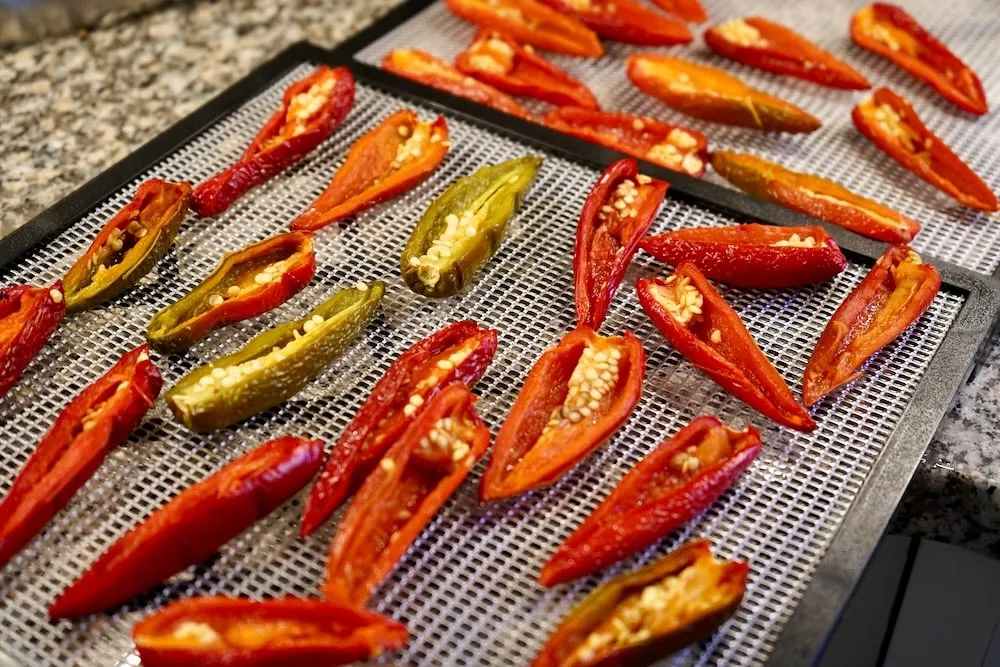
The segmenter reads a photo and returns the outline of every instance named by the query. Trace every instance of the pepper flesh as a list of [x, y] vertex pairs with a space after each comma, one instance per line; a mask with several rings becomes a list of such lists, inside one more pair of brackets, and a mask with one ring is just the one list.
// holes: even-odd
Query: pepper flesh
[[549, 128], [584, 139], [697, 178], [702, 177], [709, 158], [705, 136], [701, 132], [682, 126], [674, 125], [648, 117], [568, 107], [564, 107], [545, 113], [544, 122]]
[[346, 497], [356, 491], [389, 449], [415, 420], [442, 388], [456, 381], [471, 387], [477, 383], [492, 362], [497, 344], [497, 331], [480, 327], [473, 321], [460, 321], [447, 326], [411, 346], [387, 369], [336, 444], [307, 500], [300, 533], [300, 537], [306, 537], [322, 524], [342, 503]]
[[667, 56], [650, 54], [638, 54], [629, 57], [627, 63], [627, 77], [642, 92], [658, 99], [671, 108], [690, 116], [719, 123], [769, 131], [796, 133], [807, 133], [819, 129], [821, 121], [795, 105], [750, 87], [741, 80], [718, 69]]
[[684, 262], [668, 278], [640, 279], [637, 283], [638, 300], [654, 324], [677, 351], [731, 394], [778, 423], [803, 431], [812, 431], [817, 427], [809, 415], [795, 399], [786, 383], [755, 342], [738, 315], [692, 263]]
[[491, 459], [483, 476], [480, 491], [481, 501], [497, 500], [549, 485], [607, 440], [625, 423], [641, 396], [645, 365], [645, 353], [640, 342], [628, 331], [623, 337], [604, 337], [583, 326], [564, 336], [557, 346], [548, 349], [533, 366], [505, 422], [497, 435]]
[[389, 573], [438, 510], [458, 487], [489, 446], [490, 433], [474, 411], [476, 399], [464, 384], [455, 382], [441, 391], [392, 446], [362, 485], [339, 526], [331, 547], [324, 590], [324, 598], [352, 604], [364, 604], [375, 588]]
[[688, 228], [642, 239], [638, 246], [656, 258], [675, 266], [690, 260], [707, 278], [742, 288], [755, 289], [790, 288], [826, 281], [844, 270], [848, 261], [833, 239], [820, 227], [786, 227], [745, 224], [725, 227]]
[[888, 242], [908, 242], [920, 231], [920, 225], [914, 220], [890, 208], [863, 197], [834, 182], [819, 176], [789, 170], [778, 164], [749, 154], [715, 150], [710, 161], [716, 172], [742, 190], [758, 198], [773, 202], [868, 237]]
[[567, 615], [533, 662], [533, 667], [563, 667], [645, 665], [657, 662], [689, 645], [706, 639], [737, 610], [744, 595], [749, 566], [745, 561], [719, 561], [712, 555], [710, 541], [701, 539], [688, 542], [662, 558], [634, 572], [616, 577], [594, 590]]
[[384, 293], [384, 283], [375, 282], [341, 290], [301, 319], [282, 324], [258, 335], [237, 351], [188, 373], [166, 395], [166, 401], [177, 418], [189, 429], [200, 433], [227, 427], [288, 400], [322, 372], [359, 337], [375, 315]]
[[708, 19], [708, 15], [699, 0], [654, 0], [654, 3], [662, 9], [678, 17], [687, 22], [696, 23], [703, 23]]
[[427, 178], [442, 162], [450, 145], [447, 124], [443, 117], [439, 116], [431, 123], [422, 122], [412, 110], [401, 110], [390, 116], [356, 142], [351, 148], [342, 167], [337, 172], [327, 189], [298, 217], [289, 226], [294, 230], [315, 230], [360, 212], [412, 189]]
[[411, 290], [426, 297], [445, 297], [454, 295], [464, 288], [497, 251], [504, 237], [508, 223], [514, 216], [531, 185], [542, 162], [540, 157], [527, 156], [492, 165], [487, 165], [455, 182], [433, 201], [413, 231], [401, 256], [400, 267], [403, 280]]
[[624, 43], [648, 46], [667, 46], [692, 42], [693, 37], [687, 26], [675, 19], [649, 9], [633, 0], [541, 0], [549, 7], [564, 14], [575, 18], [602, 37]]
[[191, 186], [186, 182], [175, 183], [158, 179], [152, 179], [141, 184], [131, 202], [114, 216], [102, 229], [89, 247], [68, 272], [63, 280], [67, 312], [76, 312], [104, 303], [133, 286], [143, 277], [166, 255], [187, 212], [191, 198]]
[[38, 288], [27, 285], [15, 285], [0, 289], [0, 399], [4, 396], [20, 378], [27, 367], [52, 335], [64, 317], [66, 308], [62, 282], [57, 280], [52, 286]]
[[577, 227], [573, 266], [577, 324], [596, 330], [600, 327], [613, 297], [634, 255], [640, 241], [651, 225], [668, 189], [668, 184], [639, 174], [637, 162], [631, 158], [625, 158], [611, 164], [599, 177], [585, 203]]
[[321, 65], [313, 74], [292, 84], [285, 92], [281, 108], [271, 117], [234, 164], [200, 184], [193, 192], [192, 208], [202, 217], [219, 215], [250, 189], [256, 187], [301, 159], [321, 144], [346, 117], [354, 103], [355, 83], [349, 69], [342, 67], [332, 68]]
[[1000, 204], [995, 194], [944, 142], [926, 127], [906, 100], [888, 89], [877, 89], [871, 98], [858, 104], [852, 111], [852, 118], [856, 127], [879, 148], [903, 167], [970, 208], [990, 212], [1000, 210]]
[[852, 40], [858, 45], [886, 58], [912, 75], [930, 85], [946, 99], [965, 111], [979, 115], [987, 114], [988, 104], [982, 84], [974, 72], [943, 44], [927, 31], [900, 7], [886, 3], [874, 3], [860, 9], [852, 18], [850, 30]]
[[285, 302], [307, 285], [314, 275], [316, 267], [312, 235], [306, 232], [291, 232], [267, 239], [225, 256], [216, 269], [189, 293], [154, 316], [147, 329], [147, 339], [154, 348], [169, 353], [180, 353], [216, 329], [262, 314]]
[[125, 439], [153, 404], [162, 385], [161, 376], [149, 358], [148, 347], [143, 345], [127, 353], [105, 374], [71, 400], [42, 439], [14, 481], [0, 505], [0, 568], [18, 553], [68, 503], [79, 488], [93, 475], [108, 453]]
[[445, 0], [445, 4], [452, 13], [484, 28], [501, 31], [520, 43], [563, 54], [586, 57], [599, 57], [604, 55], [604, 50], [596, 34], [580, 22], [533, 0]]
[[930, 305], [940, 288], [940, 275], [934, 267], [921, 262], [920, 257], [907, 246], [896, 245], [888, 248], [871, 270], [839, 307], [822, 333], [805, 369], [802, 388], [803, 398], [807, 406], [812, 405], [828, 394], [861, 376], [860, 367], [877, 352], [900, 336]]
[[325, 601], [291, 598], [280, 598], [260, 602], [240, 598], [196, 597], [177, 601], [137, 623], [133, 630], [133, 638], [144, 667], [288, 667], [328, 667], [376, 658], [382, 651], [403, 648], [407, 642], [407, 630], [405, 626], [375, 612]]

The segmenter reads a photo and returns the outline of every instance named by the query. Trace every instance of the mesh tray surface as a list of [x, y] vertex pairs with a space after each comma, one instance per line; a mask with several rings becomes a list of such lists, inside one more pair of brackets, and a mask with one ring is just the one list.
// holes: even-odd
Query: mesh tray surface
[[[409, 194], [360, 215], [352, 224], [324, 229], [317, 235], [318, 275], [302, 293], [267, 315], [220, 330], [181, 357], [155, 356], [168, 388], [195, 365], [231, 351], [268, 326], [299, 316], [339, 286], [381, 277], [389, 284], [381, 313], [362, 340], [292, 401], [231, 429], [204, 436], [186, 432], [161, 402], [40, 536], [0, 572], [0, 649], [27, 665], [137, 665], [128, 633], [135, 620], [173, 599], [200, 593], [262, 597], [317, 594], [335, 519], [306, 541], [297, 539], [301, 495], [222, 549], [218, 557], [109, 615], [51, 624], [44, 609], [112, 541], [172, 496], [265, 439], [291, 432], [334, 440], [388, 364], [412, 342], [458, 318], [472, 318], [500, 330], [500, 346], [493, 366], [477, 389], [481, 414], [495, 433], [534, 359], [573, 325], [571, 257], [577, 214], [598, 172], [570, 161], [549, 156], [494, 262], [462, 297], [433, 302], [408, 292], [398, 278], [397, 258], [412, 226], [433, 197], [457, 177], [482, 165], [533, 152], [530, 148], [467, 123], [451, 120], [452, 148], [440, 170]], [[776, 428], [721, 391], [673, 351], [646, 319], [628, 285], [659, 268], [640, 254], [626, 278], [603, 329], [607, 333], [635, 330], [649, 353], [644, 397], [625, 429], [556, 485], [508, 502], [479, 507], [474, 495], [482, 464], [430, 524], [371, 602], [374, 607], [409, 624], [411, 648], [387, 659], [406, 664], [527, 665], [563, 613], [599, 580], [596, 576], [546, 592], [534, 580], [546, 557], [645, 453], [700, 413], [716, 413], [732, 424], [762, 424], [766, 448], [749, 472], [704, 515], [651, 550], [610, 570], [608, 575], [647, 561], [693, 535], [710, 536], [723, 556], [748, 558], [754, 566], [746, 600], [734, 617], [709, 642], [680, 654], [676, 664], [758, 664], [766, 658], [838, 527], [965, 298], [943, 291], [920, 322], [869, 364], [868, 376], [817, 409], [818, 430], [808, 436]], [[65, 402], [113, 364], [121, 353], [142, 341], [151, 314], [180, 297], [213, 268], [221, 254], [278, 232], [323, 189], [352, 141], [394, 110], [411, 104], [361, 84], [357, 101], [346, 123], [309, 159], [246, 196], [219, 218], [201, 221], [190, 216], [174, 250], [140, 286], [106, 306], [69, 318], [0, 405], [0, 483], [5, 489]], [[233, 160], [276, 105], [285, 84], [309, 71], [304, 64], [159, 163], [65, 232], [0, 273], [2, 283], [51, 281], [64, 273], [104, 221], [127, 202], [139, 181], [151, 176], [199, 181]], [[791, 386], [798, 386], [810, 350], [834, 308], [867, 271], [856, 263], [829, 284], [795, 291], [724, 291]], [[657, 219], [656, 230], [728, 222], [708, 212], [668, 200]]]
[[[697, 128], [707, 135], [710, 148], [744, 151], [773, 159], [793, 169], [819, 174], [915, 218], [924, 227], [912, 243], [915, 248], [981, 273], [993, 273], [1000, 265], [1000, 228], [995, 217], [967, 209], [897, 165], [856, 130], [849, 116], [854, 104], [870, 95], [870, 91], [841, 91], [751, 68], [713, 54], [699, 37], [706, 28], [729, 18], [763, 16], [792, 28], [857, 68], [876, 86], [888, 86], [910, 99], [921, 118], [995, 191], [1000, 191], [1000, 168], [995, 157], [1000, 151], [1000, 115], [994, 112], [978, 119], [957, 109], [927, 86], [881, 57], [853, 45], [847, 32], [851, 14], [864, 3], [846, 0], [818, 4], [793, 0], [703, 0], [711, 19], [704, 26], [690, 25], [696, 38], [691, 45], [660, 49], [605, 42], [607, 56], [597, 60], [544, 53], [561, 67], [588, 84], [604, 109], [648, 115]], [[659, 51], [721, 67], [756, 87], [794, 103], [820, 118], [824, 126], [809, 135], [781, 135], [725, 126], [684, 116], [638, 91], [625, 77], [625, 60], [631, 53]], [[950, 3], [931, 0], [906, 2], [907, 10], [962, 58], [980, 77], [992, 104], [1000, 104], [1000, 62], [995, 57], [996, 36], [1000, 29], [1000, 14], [991, 0], [962, 0]], [[357, 58], [375, 66], [392, 48], [417, 47], [450, 61], [471, 42], [476, 27], [452, 15], [440, 1], [358, 52]], [[525, 105], [536, 112], [550, 107], [529, 101]], [[709, 180], [729, 185], [710, 170]]]

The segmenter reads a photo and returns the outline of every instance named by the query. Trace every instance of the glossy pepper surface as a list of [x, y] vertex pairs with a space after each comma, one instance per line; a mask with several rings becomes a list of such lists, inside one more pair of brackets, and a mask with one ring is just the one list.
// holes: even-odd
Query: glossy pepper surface
[[152, 179], [139, 186], [131, 202], [114, 216], [102, 229], [89, 247], [68, 272], [63, 280], [67, 312], [75, 312], [98, 305], [118, 295], [133, 286], [143, 277], [166, 255], [187, 212], [191, 198], [191, 186], [185, 182], [175, 183], [158, 179]]
[[600, 36], [611, 40], [630, 44], [652, 46], [666, 46], [691, 42], [693, 37], [689, 29], [681, 22], [674, 18], [652, 10], [633, 0], [542, 0], [545, 4], [559, 12], [577, 19]]
[[188, 567], [206, 560], [222, 546], [296, 494], [316, 473], [322, 460], [323, 441], [288, 436], [263, 444], [226, 465], [213, 475], [183, 491], [118, 540], [78, 579], [59, 596], [48, 610], [51, 619], [78, 617], [110, 609], [159, 584]]
[[680, 18], [685, 21], [695, 23], [702, 23], [708, 19], [708, 15], [701, 3], [700, 0], [654, 0], [655, 4], [662, 9]]
[[547, 350], [534, 365], [496, 438], [491, 459], [482, 479], [479, 498], [484, 501], [502, 499], [551, 484], [587, 455], [606, 441], [625, 423], [641, 396], [645, 367], [645, 354], [640, 342], [629, 331], [622, 337], [602, 337], [584, 326], [565, 335], [558, 345]]
[[202, 217], [218, 215], [249, 190], [261, 184], [305, 156], [323, 142], [346, 117], [353, 105], [355, 93], [355, 82], [347, 67], [332, 68], [322, 65], [313, 74], [292, 84], [285, 92], [281, 108], [272, 116], [233, 165], [197, 186], [193, 193], [192, 208]]
[[802, 390], [805, 405], [812, 405], [828, 394], [861, 376], [860, 368], [870, 357], [900, 336], [930, 305], [940, 288], [940, 276], [935, 267], [922, 263], [919, 255], [906, 246], [896, 245], [889, 248], [836, 311], [821, 335], [804, 372]]
[[19, 379], [29, 364], [49, 339], [65, 316], [66, 304], [61, 280], [48, 287], [33, 287], [29, 285], [14, 285], [0, 289], [0, 399], [4, 396]]
[[333, 449], [307, 500], [300, 533], [303, 538], [320, 526], [369, 475], [391, 446], [419, 416], [430, 401], [447, 385], [457, 381], [471, 387], [483, 376], [493, 359], [497, 344], [497, 331], [481, 327], [473, 321], [460, 321], [443, 328], [411, 346], [387, 369], [345, 430]]
[[380, 281], [341, 290], [301, 319], [282, 324], [258, 335], [236, 352], [188, 373], [165, 395], [168, 405], [180, 421], [191, 430], [205, 432], [226, 427], [282, 403], [293, 396], [324, 370], [358, 338], [375, 315], [384, 293], [384, 286]]
[[601, 57], [604, 51], [596, 34], [580, 22], [533, 0], [445, 0], [445, 5], [456, 15], [484, 28], [502, 31], [518, 42], [551, 51], [575, 56]]
[[459, 179], [434, 200], [414, 229], [402, 253], [400, 267], [404, 282], [413, 291], [426, 297], [445, 297], [454, 295], [467, 286], [474, 276], [493, 256], [501, 244], [508, 224], [515, 214], [534, 180], [542, 161], [540, 157], [526, 156], [493, 165], [489, 165]]

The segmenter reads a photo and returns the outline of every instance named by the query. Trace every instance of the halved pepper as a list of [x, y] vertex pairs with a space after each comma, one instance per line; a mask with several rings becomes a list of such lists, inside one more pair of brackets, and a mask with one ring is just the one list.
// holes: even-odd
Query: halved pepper
[[805, 369], [802, 388], [803, 398], [808, 407], [828, 394], [861, 376], [860, 367], [877, 352], [900, 336], [930, 305], [940, 288], [940, 275], [933, 266], [922, 263], [920, 256], [904, 244], [889, 247], [871, 270], [839, 307], [822, 333]]
[[162, 385], [162, 379], [156, 367], [150, 360], [147, 346], [143, 345], [127, 353], [105, 374], [71, 400], [42, 439], [12, 484], [0, 505], [0, 568], [15, 555], [68, 503], [79, 488], [93, 475], [108, 453], [125, 439], [153, 404]]
[[384, 651], [402, 648], [407, 644], [408, 633], [405, 626], [375, 612], [326, 601], [291, 598], [279, 598], [260, 602], [242, 598], [196, 597], [177, 601], [137, 623], [133, 630], [133, 638], [144, 667], [286, 667], [329, 667], [377, 658]]
[[455, 382], [443, 389], [391, 447], [358, 491], [339, 526], [330, 550], [324, 589], [324, 598], [351, 604], [364, 604], [375, 588], [389, 573], [439, 509], [459, 486], [489, 446], [490, 433], [474, 410], [476, 399], [464, 384]]
[[801, 431], [813, 431], [816, 425], [804, 408], [797, 402], [788, 386], [755, 342], [739, 316], [691, 262], [684, 262], [667, 278], [642, 278], [637, 283], [638, 298], [644, 310], [663, 335], [680, 354], [734, 396], [776, 422]]
[[291, 232], [269, 238], [227, 255], [214, 271], [189, 293], [154, 316], [147, 328], [147, 339], [154, 348], [164, 352], [181, 353], [214, 330], [262, 314], [285, 302], [307, 285], [314, 275], [316, 268], [312, 234], [305, 232]]
[[745, 561], [718, 561], [711, 552], [711, 542], [699, 539], [687, 543], [660, 559], [634, 572], [619, 576], [596, 588], [566, 616], [533, 662], [533, 667], [636, 666], [653, 664], [689, 645], [707, 638], [737, 610], [744, 595], [749, 566]]
[[502, 31], [520, 43], [527, 44], [547, 50], [574, 56], [597, 57], [604, 55], [604, 51], [596, 34], [584, 25], [573, 18], [532, 0], [444, 0], [448, 9], [461, 18], [485, 28]]
[[191, 198], [191, 186], [186, 182], [175, 183], [158, 179], [152, 179], [141, 184], [131, 202], [114, 216], [102, 229], [90, 246], [67, 273], [63, 281], [67, 311], [74, 312], [93, 307], [111, 299], [134, 285], [143, 277], [166, 255], [187, 212]]
[[424, 180], [440, 165], [450, 145], [447, 125], [444, 117], [438, 116], [432, 123], [422, 122], [414, 111], [400, 110], [387, 118], [357, 141], [351, 148], [344, 162], [325, 191], [312, 203], [306, 211], [291, 222], [290, 227], [294, 230], [315, 230], [364, 210], [408, 191]]
[[874, 3], [860, 9], [852, 18], [850, 29], [852, 39], [857, 45], [883, 56], [914, 76], [930, 85], [945, 98], [963, 110], [979, 115], [987, 114], [988, 104], [982, 84], [976, 74], [953, 53], [900, 7], [886, 3]]
[[750, 154], [725, 151], [714, 151], [710, 160], [716, 172], [742, 190], [754, 196], [800, 212], [868, 237], [888, 242], [908, 242], [920, 231], [920, 225], [914, 220], [890, 208], [861, 196], [834, 182], [816, 175], [792, 171], [776, 163]]
[[682, 22], [647, 8], [634, 0], [541, 0], [544, 4], [566, 15], [574, 17], [602, 37], [624, 43], [649, 46], [666, 46], [691, 42], [693, 37], [689, 29]]
[[680, 18], [685, 21], [695, 23], [703, 23], [709, 16], [699, 0], [654, 0], [654, 3], [662, 9]]
[[354, 287], [340, 290], [301, 319], [282, 324], [258, 335], [237, 351], [188, 373], [166, 395], [167, 403], [178, 419], [190, 430], [204, 432], [223, 428], [287, 401], [324, 370], [358, 338], [376, 314], [384, 292], [384, 283], [359, 283]]
[[508, 224], [515, 214], [532, 183], [542, 162], [540, 157], [526, 156], [493, 165], [485, 166], [455, 182], [433, 201], [413, 231], [401, 255], [400, 268], [403, 280], [411, 290], [426, 297], [447, 297], [458, 293], [493, 256], [502, 242]]
[[19, 379], [29, 364], [49, 339], [65, 316], [66, 306], [62, 283], [58, 280], [50, 287], [33, 287], [29, 285], [14, 285], [0, 289], [0, 399], [4, 396]]
[[443, 328], [411, 346], [388, 368], [335, 445], [307, 500], [300, 535], [306, 537], [322, 524], [341, 504], [347, 496], [356, 491], [386, 453], [444, 386], [456, 381], [471, 387], [481, 378], [492, 361], [497, 345], [497, 331], [480, 327], [473, 321], [460, 321]]
[[619, 151], [650, 162], [699, 178], [704, 174], [706, 164], [709, 158], [705, 136], [701, 132], [685, 127], [642, 116], [569, 107], [564, 107], [545, 113], [544, 123], [551, 128]]
[[315, 474], [322, 461], [323, 441], [287, 436], [261, 445], [224, 466], [215, 474], [183, 491], [118, 540], [94, 562], [84, 574], [60, 594], [48, 610], [51, 619], [80, 617], [110, 609], [163, 582], [173, 575], [208, 558], [221, 547], [296, 494]]
[[491, 459], [483, 476], [480, 491], [481, 501], [498, 500], [552, 484], [578, 462], [610, 438], [625, 423], [641, 396], [645, 367], [645, 353], [640, 342], [628, 331], [623, 337], [604, 337], [583, 326], [563, 336], [558, 345], [547, 350], [534, 365], [497, 436]]
[[355, 92], [355, 83], [349, 69], [342, 67], [332, 68], [321, 65], [313, 74], [292, 84], [285, 92], [281, 108], [271, 117], [234, 164], [200, 184], [193, 192], [192, 207], [201, 217], [218, 215], [249, 190], [259, 185], [301, 159], [323, 142], [346, 117], [353, 105]]
[[797, 133], [808, 133], [820, 128], [820, 120], [795, 105], [748, 86], [741, 80], [718, 69], [669, 56], [649, 54], [637, 54], [629, 57], [627, 63], [627, 76], [640, 91], [658, 99], [671, 108], [690, 116], [719, 123], [769, 131]]
[[751, 289], [789, 288], [826, 281], [846, 269], [847, 260], [833, 239], [820, 227], [785, 227], [754, 224], [743, 224], [725, 227], [711, 227], [683, 229], [642, 239], [638, 246], [656, 258], [675, 266], [689, 260], [708, 278], [739, 287]]
[[483, 29], [478, 32], [470, 46], [456, 58], [455, 64], [460, 71], [510, 94], [533, 98], [559, 105], [570, 105], [598, 109], [598, 103], [586, 85], [571, 76], [550, 61], [536, 54], [530, 45], [522, 46], [500, 31]]
[[929, 130], [919, 118], [911, 105], [904, 98], [885, 88], [879, 88], [869, 99], [858, 104], [852, 111], [852, 118], [855, 125], [867, 138], [903, 167], [970, 208], [990, 212], [1000, 210], [1000, 204], [995, 194], [943, 141]]
[[573, 266], [577, 324], [596, 330], [600, 327], [612, 299], [634, 255], [639, 243], [653, 222], [668, 188], [667, 184], [638, 173], [638, 165], [633, 158], [624, 158], [611, 164], [599, 177], [585, 203], [577, 227]]

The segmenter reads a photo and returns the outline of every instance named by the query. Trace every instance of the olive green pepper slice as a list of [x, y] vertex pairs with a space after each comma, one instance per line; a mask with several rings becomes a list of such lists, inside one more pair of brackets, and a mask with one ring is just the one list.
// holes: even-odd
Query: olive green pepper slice
[[491, 259], [501, 243], [507, 226], [534, 180], [543, 158], [526, 156], [498, 164], [484, 167], [456, 181], [431, 204], [412, 233], [401, 256], [401, 271], [403, 279], [412, 291], [428, 297], [446, 297], [456, 294], [468, 284], [477, 271]]

